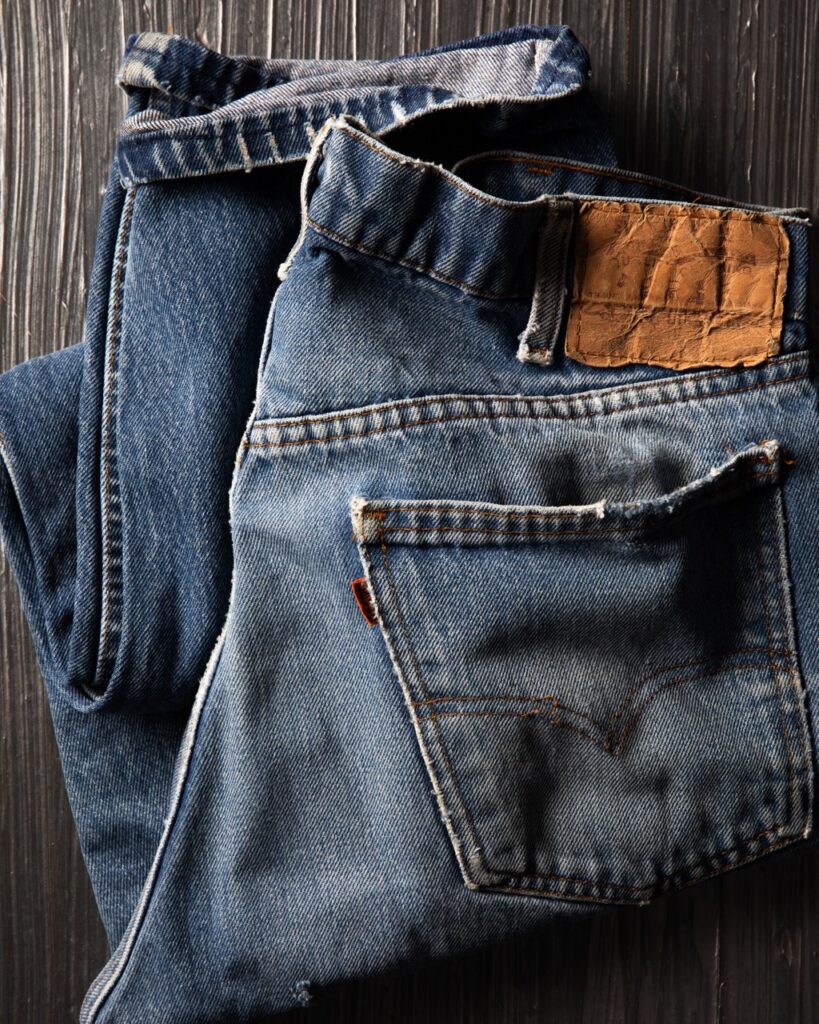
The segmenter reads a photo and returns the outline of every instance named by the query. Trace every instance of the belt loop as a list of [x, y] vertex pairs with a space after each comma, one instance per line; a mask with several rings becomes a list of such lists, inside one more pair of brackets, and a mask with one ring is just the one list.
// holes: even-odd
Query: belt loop
[[572, 199], [550, 199], [545, 207], [544, 218], [538, 229], [538, 238], [533, 295], [529, 319], [524, 330], [519, 336], [518, 358], [522, 361], [547, 366], [553, 362], [555, 347], [565, 320], [568, 292], [569, 248], [573, 232], [575, 204]]

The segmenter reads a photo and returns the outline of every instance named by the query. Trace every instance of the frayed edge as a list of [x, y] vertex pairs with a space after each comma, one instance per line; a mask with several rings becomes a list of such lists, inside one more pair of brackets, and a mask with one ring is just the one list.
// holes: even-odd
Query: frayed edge
[[349, 507], [355, 539], [360, 543], [364, 540], [363, 516], [365, 508], [368, 504], [368, 499], [362, 496], [353, 496], [350, 500]]
[[312, 991], [312, 983], [308, 980], [297, 980], [293, 986], [292, 992], [296, 1000], [301, 1006], [306, 1007], [313, 1001], [314, 995]]
[[516, 353], [518, 361], [544, 366], [549, 366], [553, 364], [554, 360], [554, 354], [552, 350], [541, 348], [534, 348], [530, 346], [528, 338], [528, 329], [520, 335], [518, 339], [520, 343]]
[[299, 234], [295, 243], [285, 260], [278, 268], [277, 275], [280, 281], [284, 282], [302, 246], [308, 229], [308, 209], [312, 183], [315, 171], [323, 156], [323, 148], [325, 140], [331, 130], [352, 124], [350, 119], [342, 115], [333, 117], [326, 120], [318, 132], [313, 135], [311, 149], [301, 178], [300, 193], [301, 224]]

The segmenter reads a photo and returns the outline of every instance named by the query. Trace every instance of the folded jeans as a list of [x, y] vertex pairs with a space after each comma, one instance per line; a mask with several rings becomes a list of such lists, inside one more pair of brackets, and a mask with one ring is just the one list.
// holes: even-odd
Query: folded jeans
[[495, 941], [596, 904], [640, 902], [805, 839], [812, 829], [813, 758], [808, 719], [819, 654], [807, 641], [819, 598], [813, 507], [817, 468], [815, 385], [808, 361], [806, 221], [799, 211], [753, 209], [615, 168], [610, 142], [585, 94], [586, 58], [567, 29], [525, 29], [376, 65], [298, 66], [226, 59], [171, 36], [133, 41], [121, 78], [133, 93], [106, 201], [85, 345], [0, 377], [4, 462], [3, 531], [38, 646], [84, 851], [117, 949], [86, 998], [83, 1021], [248, 1021], [290, 1006], [332, 982]]

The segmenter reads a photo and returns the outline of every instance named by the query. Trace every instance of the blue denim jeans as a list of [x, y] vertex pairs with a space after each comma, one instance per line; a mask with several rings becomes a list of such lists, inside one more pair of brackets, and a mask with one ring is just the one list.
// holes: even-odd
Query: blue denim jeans
[[318, 67], [233, 62], [161, 36], [136, 41], [122, 76], [134, 93], [106, 203], [84, 351], [70, 350], [3, 377], [4, 533], [36, 638], [83, 846], [118, 949], [86, 997], [84, 1022], [252, 1020], [293, 1005], [329, 983], [510, 937], [553, 917], [612, 903], [639, 903], [805, 839], [812, 829], [811, 699], [819, 680], [816, 631], [819, 571], [813, 508], [817, 479], [816, 391], [808, 363], [806, 219], [797, 211], [751, 209], [617, 169], [597, 115], [584, 99], [585, 57], [565, 30], [525, 30], [378, 65]]
[[17, 367], [0, 378], [0, 518], [5, 550], [19, 584], [48, 692], [68, 792], [97, 900], [111, 943], [116, 945], [132, 913], [159, 841], [175, 761], [193, 697], [226, 614], [232, 563], [227, 499], [234, 458], [252, 403], [264, 330], [281, 263], [299, 235], [299, 178], [313, 139], [329, 116], [349, 111], [379, 134], [401, 132], [405, 142], [451, 160], [513, 137], [529, 147], [614, 163], [610, 139], [587, 95], [588, 59], [568, 29], [523, 27], [432, 52], [379, 62], [270, 61], [226, 58], [185, 39], [148, 33], [130, 40], [118, 79], [131, 97], [103, 204], [84, 343]]

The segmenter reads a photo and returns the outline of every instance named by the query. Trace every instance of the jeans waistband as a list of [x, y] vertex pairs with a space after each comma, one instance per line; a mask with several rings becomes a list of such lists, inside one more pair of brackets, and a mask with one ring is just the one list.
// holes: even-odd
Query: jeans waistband
[[[730, 315], [776, 316], [788, 322], [807, 319], [808, 223], [800, 211], [743, 206], [726, 199], [692, 194], [681, 187], [620, 169], [573, 164], [562, 167], [571, 190], [558, 194], [529, 193], [519, 200], [496, 188], [490, 195], [450, 170], [401, 155], [344, 117], [325, 125], [303, 176], [303, 234], [280, 273], [284, 277], [308, 229], [351, 249], [408, 267], [475, 296], [492, 299], [532, 301], [536, 278], [547, 291], [546, 303], [560, 308], [574, 259], [571, 241], [581, 217], [588, 215], [615, 227], [602, 229], [604, 239], [635, 229], [635, 246], [646, 244], [638, 226], [652, 216], [668, 220], [659, 243], [680, 268], [702, 244], [707, 264], [680, 272], [694, 289], [681, 298], [706, 317], [732, 303]], [[654, 268], [649, 258], [630, 286], [638, 296], [653, 286]], [[719, 294], [720, 281], [707, 281], [730, 272], [733, 294], [727, 298]], [[597, 263], [594, 272], [605, 293], [605, 264]], [[703, 295], [697, 295], [699, 270], [704, 272]], [[507, 159], [515, 174], [519, 172], [513, 159], [494, 154], [494, 160]], [[770, 278], [770, 295], [757, 283]], [[618, 297], [618, 285], [612, 281], [610, 299]], [[553, 276], [551, 296], [543, 275]], [[754, 277], [753, 260], [760, 260], [760, 272]]]
[[[151, 90], [157, 97], [144, 108], [132, 108], [121, 127], [116, 151], [120, 177], [126, 187], [155, 180], [242, 170], [307, 158], [318, 129], [331, 117], [349, 113], [376, 135], [409, 121], [430, 109], [517, 101], [541, 102], [581, 91], [589, 76], [588, 55], [570, 30], [563, 26], [521, 26], [461, 43], [382, 61], [299, 61], [223, 56], [195, 42], [171, 35], [146, 33], [130, 38], [118, 79], [127, 92]], [[186, 116], [168, 116], [168, 99], [182, 107]]]

